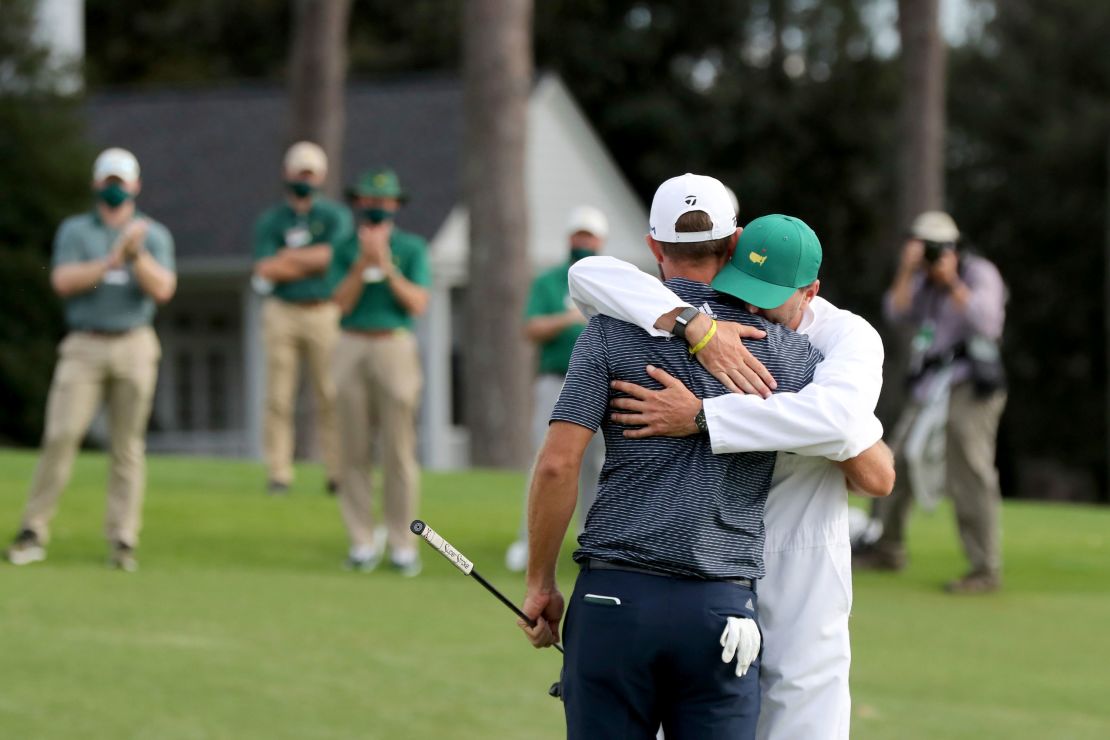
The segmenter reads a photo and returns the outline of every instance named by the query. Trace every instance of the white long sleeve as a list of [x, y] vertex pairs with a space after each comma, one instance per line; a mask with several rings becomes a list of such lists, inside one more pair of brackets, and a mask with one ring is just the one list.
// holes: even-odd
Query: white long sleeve
[[717, 454], [756, 451], [783, 451], [841, 461], [852, 458], [882, 438], [882, 425], [873, 414], [882, 384], [883, 345], [877, 332], [863, 318], [837, 308], [819, 297], [811, 303], [812, 318], [801, 330], [824, 355], [824, 359], [817, 367], [813, 381], [800, 392], [776, 394], [767, 399], [749, 395], [729, 394], [703, 401], [713, 451]]
[[569, 268], [569, 294], [586, 317], [602, 314], [636, 325], [654, 336], [666, 337], [672, 335], [653, 326], [659, 317], [677, 308], [691, 306], [657, 279], [622, 260], [605, 256], [594, 256], [579, 260]]

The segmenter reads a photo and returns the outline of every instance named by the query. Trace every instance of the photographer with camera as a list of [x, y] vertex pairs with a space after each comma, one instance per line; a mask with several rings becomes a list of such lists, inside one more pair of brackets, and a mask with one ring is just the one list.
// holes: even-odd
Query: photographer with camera
[[906, 442], [930, 404], [947, 403], [944, 487], [954, 504], [961, 541], [971, 568], [966, 575], [945, 585], [951, 593], [985, 593], [1000, 587], [1001, 563], [1000, 532], [1000, 493], [995, 458], [998, 423], [1006, 401], [1005, 381], [999, 351], [1005, 316], [1006, 288], [996, 267], [991, 262], [960, 247], [958, 227], [947, 213], [932, 211], [921, 214], [913, 222], [894, 281], [883, 302], [887, 320], [915, 328], [908, 378], [910, 399], [889, 441], [897, 457], [897, 484], [891, 497], [875, 501], [874, 516], [883, 522], [881, 538], [855, 555], [853, 566], [866, 569], [901, 570], [906, 562], [904, 539], [912, 498], [907, 467]]

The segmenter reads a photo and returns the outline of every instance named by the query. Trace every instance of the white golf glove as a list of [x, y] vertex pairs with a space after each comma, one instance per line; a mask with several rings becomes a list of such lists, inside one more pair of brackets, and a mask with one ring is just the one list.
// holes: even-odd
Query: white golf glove
[[735, 656], [737, 661], [735, 670], [738, 677], [744, 676], [751, 664], [758, 656], [761, 646], [761, 635], [759, 629], [754, 620], [746, 617], [728, 617], [726, 625], [719, 642], [723, 648], [721, 658], [724, 663], [730, 663]]

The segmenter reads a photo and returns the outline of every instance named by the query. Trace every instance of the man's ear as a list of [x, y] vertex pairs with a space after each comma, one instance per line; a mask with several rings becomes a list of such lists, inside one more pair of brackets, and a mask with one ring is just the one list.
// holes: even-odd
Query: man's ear
[[737, 246], [739, 237], [743, 231], [743, 227], [737, 227], [734, 233], [729, 238], [729, 244], [725, 261], [726, 263], [731, 261]]
[[664, 257], [661, 245], [649, 235], [645, 235], [645, 240], [657, 263], [661, 265], [663, 262]]
[[804, 292], [804, 300], [803, 305], [807, 305], [818, 295], [820, 287], [820, 280], [816, 280], [809, 286], [808, 286]]

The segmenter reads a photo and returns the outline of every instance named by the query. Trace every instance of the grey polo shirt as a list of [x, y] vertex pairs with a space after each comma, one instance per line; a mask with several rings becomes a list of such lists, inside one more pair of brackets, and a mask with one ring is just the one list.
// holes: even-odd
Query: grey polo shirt
[[[117, 332], [151, 324], [155, 313], [155, 303], [138, 285], [130, 265], [125, 265], [118, 269], [109, 271], [93, 289], [64, 300], [64, 311], [67, 327], [72, 331], [94, 331]], [[70, 217], [61, 224], [55, 236], [52, 262], [53, 266], [107, 258], [121, 230], [107, 227], [94, 211]], [[143, 215], [150, 223], [144, 246], [157, 263], [171, 271], [175, 270], [173, 238], [167, 228], [160, 223]]]

